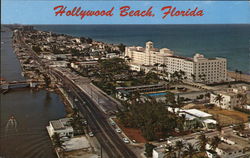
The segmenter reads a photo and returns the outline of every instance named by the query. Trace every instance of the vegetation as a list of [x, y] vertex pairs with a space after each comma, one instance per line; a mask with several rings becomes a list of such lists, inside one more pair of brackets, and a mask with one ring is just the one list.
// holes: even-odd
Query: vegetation
[[250, 110], [242, 108], [236, 107], [234, 107], [234, 110], [242, 112], [248, 114], [250, 114]]
[[173, 132], [176, 127], [180, 127], [179, 128], [183, 127], [184, 121], [183, 119], [176, 114], [167, 111], [164, 105], [165, 104], [160, 102], [156, 102], [156, 100], [152, 99], [143, 101], [143, 102], [135, 98], [130, 98], [132, 99], [132, 103], [131, 104], [126, 102], [124, 105], [125, 109], [123, 110], [118, 110], [117, 118], [118, 116], [118, 118], [125, 127], [139, 128], [142, 132], [144, 137], [148, 140], [154, 140], [158, 138], [157, 136], [167, 136], [172, 132]]
[[83, 135], [84, 133], [84, 128], [83, 119], [79, 114], [78, 110], [76, 109], [72, 109], [74, 110], [73, 117], [72, 115], [73, 119], [71, 121], [71, 126], [73, 127], [74, 131], [74, 135]]
[[214, 101], [218, 102], [221, 106], [222, 99], [223, 100], [224, 99], [222, 95], [218, 94], [214, 99]]
[[150, 143], [146, 143], [145, 146], [145, 156], [150, 157], [152, 157], [152, 154], [153, 150], [156, 146]]
[[94, 75], [90, 76], [95, 78], [95, 84], [107, 93], [112, 95], [115, 94], [115, 87], [124, 86], [136, 86], [148, 84], [155, 84], [159, 82], [160, 80], [157, 74], [153, 72], [148, 72], [150, 73], [145, 74], [142, 72], [133, 72], [129, 67], [124, 59], [118, 58], [111, 58], [113, 59], [100, 60], [99, 63], [99, 67], [96, 68], [96, 72], [92, 70], [93, 74]]
[[41, 51], [41, 50], [39, 46], [33, 46], [32, 48], [34, 52], [36, 52], [38, 55]]
[[169, 145], [165, 147], [167, 148], [166, 149], [165, 153], [164, 158], [175, 158], [176, 156], [175, 150], [173, 146]]
[[200, 136], [199, 134], [198, 140], [198, 144], [197, 144], [199, 148], [199, 150], [203, 152], [206, 151], [206, 145], [208, 142], [208, 138], [204, 135], [206, 134], [201, 134]]
[[192, 158], [195, 153], [196, 153], [196, 149], [194, 147], [191, 143], [188, 143], [186, 147], [185, 145], [185, 152], [184, 152], [186, 156], [189, 156], [187, 157]]
[[54, 133], [54, 136], [53, 134], [52, 139], [54, 147], [57, 147], [62, 148], [63, 147], [63, 143], [60, 139], [60, 137], [58, 133]]

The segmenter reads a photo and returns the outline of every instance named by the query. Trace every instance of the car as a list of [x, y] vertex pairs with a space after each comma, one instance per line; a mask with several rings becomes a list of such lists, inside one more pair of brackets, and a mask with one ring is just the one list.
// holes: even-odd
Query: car
[[121, 129], [119, 128], [117, 128], [115, 129], [117, 133], [121, 133]]
[[115, 122], [114, 121], [110, 121], [110, 123], [113, 127], [115, 124]]
[[132, 140], [133, 143], [136, 143], [136, 140]]
[[127, 138], [123, 138], [124, 143], [129, 144], [130, 142]]
[[89, 132], [89, 136], [92, 137], [94, 136], [93, 132]]

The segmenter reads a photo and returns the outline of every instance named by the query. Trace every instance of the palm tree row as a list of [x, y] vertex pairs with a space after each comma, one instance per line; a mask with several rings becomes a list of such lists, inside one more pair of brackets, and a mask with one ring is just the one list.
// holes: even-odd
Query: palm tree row
[[185, 157], [192, 158], [193, 156], [197, 151], [194, 146], [190, 143], [185, 144], [181, 141], [177, 141], [174, 146], [168, 145], [167, 146], [165, 149], [166, 150], [165, 153], [164, 158], [181, 158]]

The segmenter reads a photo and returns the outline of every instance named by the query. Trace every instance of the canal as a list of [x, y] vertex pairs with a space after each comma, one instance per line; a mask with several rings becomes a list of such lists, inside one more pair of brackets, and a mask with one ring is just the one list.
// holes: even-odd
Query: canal
[[[46, 128], [48, 121], [60, 118], [66, 115], [64, 104], [58, 95], [54, 93], [48, 92], [44, 90], [19, 89], [20, 90], [12, 90], [5, 94], [1, 94], [0, 103], [0, 150], [0, 157], [9, 158], [55, 158], [56, 156], [53, 150], [52, 145], [47, 133]], [[21, 69], [20, 64], [12, 48], [12, 41], [11, 39], [12, 33], [6, 29], [3, 29], [8, 31], [1, 32], [1, 75], [0, 77], [6, 80], [22, 80], [24, 79], [21, 74]], [[13, 117], [15, 119], [9, 119]]]

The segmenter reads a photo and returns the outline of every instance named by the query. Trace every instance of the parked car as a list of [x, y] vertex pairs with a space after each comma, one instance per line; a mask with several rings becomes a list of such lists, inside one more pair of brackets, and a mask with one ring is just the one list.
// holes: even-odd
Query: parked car
[[131, 143], [130, 142], [127, 138], [123, 138], [123, 141], [127, 144]]
[[113, 127], [115, 124], [115, 122], [114, 121], [110, 121], [110, 123]]
[[119, 128], [117, 128], [115, 129], [117, 133], [121, 133], [121, 129]]
[[89, 136], [92, 137], [94, 136], [93, 132], [89, 132]]

